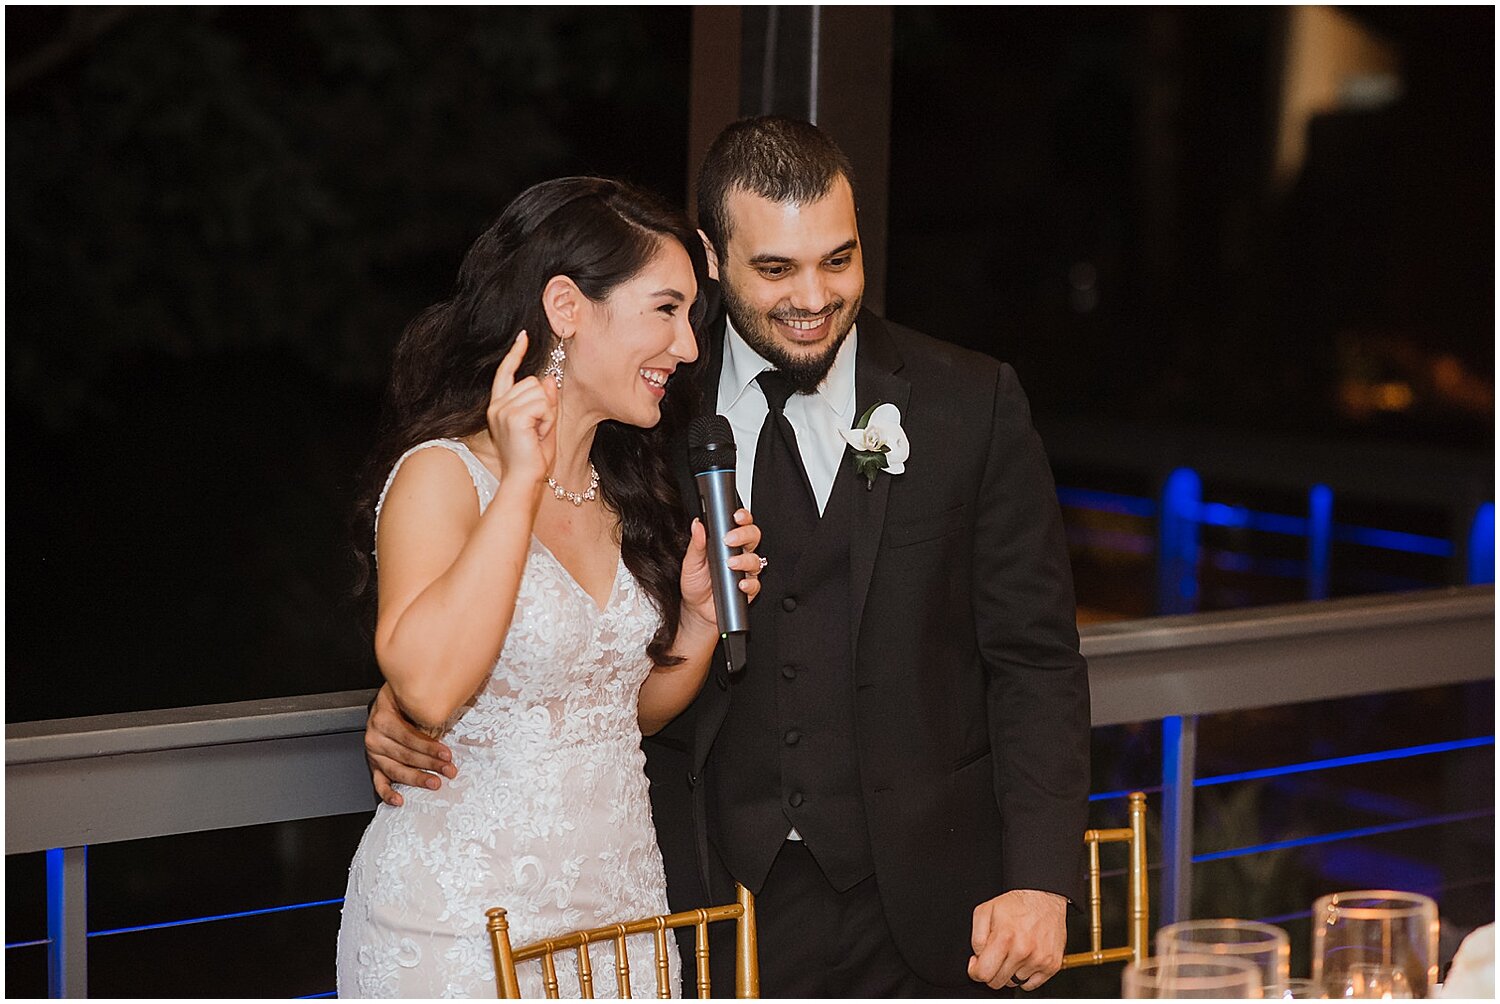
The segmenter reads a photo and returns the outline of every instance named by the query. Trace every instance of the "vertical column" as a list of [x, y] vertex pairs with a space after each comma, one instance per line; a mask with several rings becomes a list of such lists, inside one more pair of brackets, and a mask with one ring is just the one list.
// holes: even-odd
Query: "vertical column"
[[46, 882], [48, 933], [50, 940], [48, 948], [48, 974], [49, 996], [55, 998], [87, 998], [87, 847], [50, 849], [46, 853]]
[[1309, 492], [1308, 515], [1307, 596], [1308, 600], [1319, 600], [1328, 598], [1331, 557], [1333, 494], [1328, 486], [1319, 484], [1312, 487]]
[[1163, 868], [1160, 924], [1164, 925], [1191, 918], [1193, 819], [1197, 716], [1173, 716], [1163, 720], [1163, 759], [1162, 854]]
[[693, 7], [691, 34], [691, 52], [687, 206], [690, 215], [695, 215], [697, 177], [702, 160], [713, 140], [722, 128], [740, 116], [741, 95], [740, 91], [742, 36], [741, 6], [698, 6]]
[[1164, 614], [1190, 613], [1198, 608], [1198, 582], [1199, 520], [1202, 503], [1201, 480], [1195, 471], [1180, 467], [1169, 475], [1162, 490], [1158, 532], [1158, 612]]
[[891, 6], [816, 6], [810, 28], [813, 57], [813, 90], [809, 100], [809, 117], [830, 134], [850, 158], [856, 176], [859, 211], [859, 225], [866, 280], [865, 304], [878, 314], [884, 314], [887, 268], [893, 32], [894, 15]]

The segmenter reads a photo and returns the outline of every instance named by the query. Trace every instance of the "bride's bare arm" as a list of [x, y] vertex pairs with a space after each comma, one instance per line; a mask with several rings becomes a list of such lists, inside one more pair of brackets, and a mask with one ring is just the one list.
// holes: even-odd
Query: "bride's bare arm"
[[523, 331], [497, 368], [486, 416], [490, 437], [501, 460], [501, 479], [495, 496], [481, 517], [466, 466], [443, 449], [418, 451], [403, 464], [386, 496], [377, 537], [379, 560], [379, 602], [375, 638], [376, 658], [403, 712], [418, 726], [434, 731], [483, 684], [501, 650], [512, 620], [543, 485], [556, 456], [557, 391], [554, 383], [532, 377], [514, 380], [528, 341]]
[[444, 448], [421, 450], [402, 464], [382, 508], [377, 545], [379, 556], [379, 606], [375, 636], [376, 659], [402, 712], [422, 729], [435, 730], [483, 684], [503, 645], [514, 611], [542, 486], [506, 476], [482, 517], [471, 478], [463, 462]]

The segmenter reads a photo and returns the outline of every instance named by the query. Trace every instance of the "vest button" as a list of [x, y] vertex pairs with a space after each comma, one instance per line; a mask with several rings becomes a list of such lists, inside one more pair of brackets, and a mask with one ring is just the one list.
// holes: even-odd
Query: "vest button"
[[789, 796], [788, 801], [789, 805], [795, 808], [803, 804], [804, 798], [803, 794], [800, 792], [794, 792]]
[[726, 676], [722, 674], [715, 674], [715, 681], [718, 687], [722, 691], [728, 689], [729, 684]]
[[781, 603], [782, 609], [787, 612], [793, 612], [797, 607], [797, 603], [794, 597], [784, 597]]
[[789, 729], [784, 735], [784, 743], [789, 746], [794, 746], [800, 741], [801, 735], [799, 731], [795, 729]]
[[698, 780], [698, 775], [692, 771], [687, 772], [687, 779], [689, 787], [696, 787]]
[[788, 680], [794, 680], [798, 673], [797, 667], [793, 665], [784, 665], [781, 670], [781, 675]]

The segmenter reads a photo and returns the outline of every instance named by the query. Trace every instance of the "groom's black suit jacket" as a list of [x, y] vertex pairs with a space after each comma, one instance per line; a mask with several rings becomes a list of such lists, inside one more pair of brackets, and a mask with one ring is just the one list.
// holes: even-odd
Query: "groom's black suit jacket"
[[[988, 357], [925, 336], [862, 311], [857, 320], [856, 415], [883, 401], [898, 406], [911, 448], [904, 474], [879, 473], [868, 492], [847, 455], [836, 477], [860, 479], [852, 507], [847, 619], [826, 624], [826, 631], [847, 637], [854, 680], [851, 689], [859, 784], [877, 883], [893, 938], [913, 971], [934, 985], [965, 985], [973, 907], [1009, 889], [1042, 889], [1082, 902], [1082, 834], [1086, 824], [1090, 716], [1086, 663], [1079, 653], [1071, 575], [1052, 477], [1013, 369]], [[674, 909], [705, 905], [709, 880], [706, 770], [733, 694], [722, 659], [717, 657], [697, 702], [661, 733], [645, 740], [654, 814]], [[715, 407], [723, 348], [723, 321], [710, 326], [708, 356], [698, 367], [705, 411]], [[686, 499], [694, 499], [683, 446], [677, 460]], [[774, 671], [751, 664], [744, 673]]]

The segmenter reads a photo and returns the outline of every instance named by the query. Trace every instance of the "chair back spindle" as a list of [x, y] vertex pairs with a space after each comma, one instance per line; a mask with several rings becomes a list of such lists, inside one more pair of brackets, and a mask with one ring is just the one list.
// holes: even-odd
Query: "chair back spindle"
[[635, 935], [652, 935], [657, 998], [670, 998], [672, 990], [669, 965], [668, 930], [691, 926], [695, 928], [695, 958], [697, 962], [697, 994], [702, 1000], [713, 997], [709, 965], [708, 924], [733, 919], [736, 923], [736, 998], [755, 998], [759, 996], [758, 955], [753, 894], [737, 884], [735, 903], [633, 920], [596, 929], [574, 931], [517, 948], [512, 947], [505, 908], [496, 907], [486, 911], [495, 963], [497, 993], [503, 999], [519, 999], [521, 995], [516, 973], [517, 963], [540, 960], [546, 996], [551, 1000], [560, 997], [553, 953], [572, 948], [578, 952], [579, 994], [587, 1000], [595, 996], [589, 944], [609, 940], [614, 943], [616, 979], [621, 999], [632, 996], [627, 939]]
[[[1133, 791], [1128, 798], [1128, 827], [1086, 830], [1084, 836], [1088, 853], [1090, 950], [1064, 955], [1062, 969], [1124, 961], [1142, 961], [1147, 955], [1149, 939], [1146, 842], [1145, 835], [1145, 794]], [[1099, 846], [1105, 843], [1128, 843], [1127, 884], [1127, 944], [1116, 947], [1104, 948], [1102, 916], [1102, 877]]]

